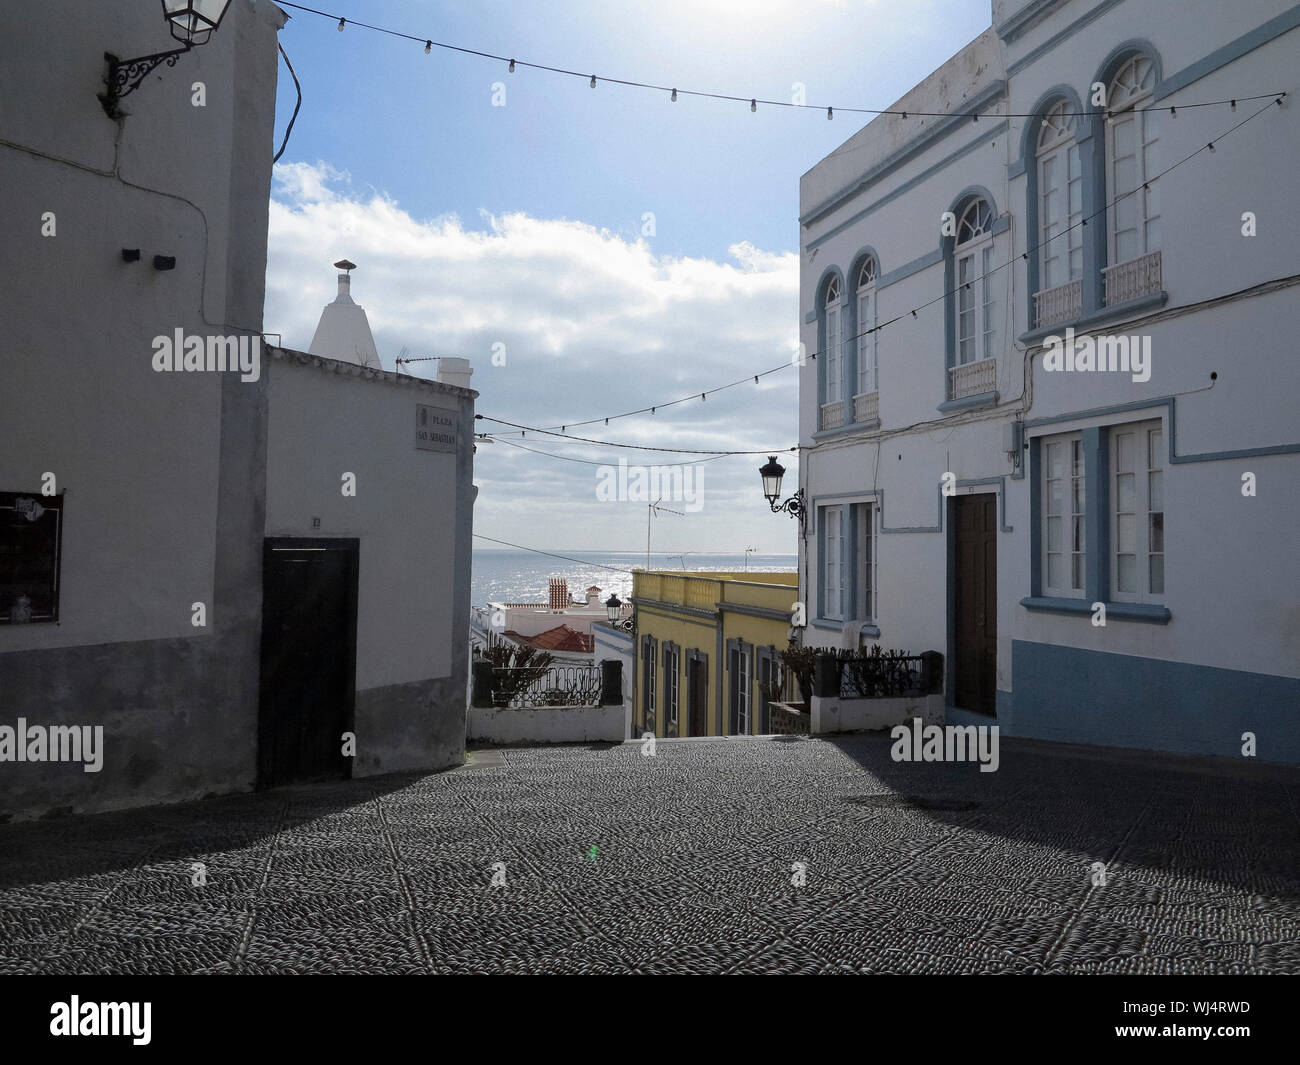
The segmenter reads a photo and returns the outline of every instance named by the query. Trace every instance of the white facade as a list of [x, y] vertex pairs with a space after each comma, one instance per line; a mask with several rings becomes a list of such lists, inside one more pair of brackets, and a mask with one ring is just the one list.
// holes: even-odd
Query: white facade
[[[1010, 735], [1238, 756], [1249, 731], [1265, 760], [1300, 762], [1300, 640], [1294, 598], [1300, 575], [1292, 533], [1300, 488], [1295, 400], [1300, 384], [1291, 335], [1300, 307], [1292, 184], [1297, 157], [1296, 109], [1265, 94], [1287, 89], [1300, 55], [1300, 7], [1278, 0], [1198, 7], [1195, 18], [1173, 19], [1160, 0], [998, 0], [992, 27], [890, 108], [913, 115], [882, 115], [801, 180], [801, 338], [812, 358], [800, 372], [801, 478], [808, 505], [804, 597], [811, 617], [806, 642], [827, 646], [865, 644], [946, 654], [948, 716], [997, 723]], [[1151, 357], [1143, 371], [1049, 370], [1068, 328], [1117, 355], [1121, 336]], [[1095, 85], [1104, 86], [1112, 116], [1092, 114]]]
[[[473, 391], [265, 346], [262, 321], [279, 31], [288, 16], [272, 2], [233, 0], [212, 38], [149, 74], [111, 115], [96, 97], [105, 91], [105, 51], [126, 59], [175, 49], [159, 4], [50, 3], [8, 6], [1, 19], [0, 64], [10, 88], [0, 119], [0, 320], [3, 326], [0, 482], [0, 819], [191, 800], [319, 775], [346, 776], [457, 764], [463, 756], [472, 501]], [[2, 746], [21, 720], [29, 728], [103, 731], [100, 768], [47, 759], [17, 759]], [[295, 605], [295, 587], [276, 581], [316, 554], [346, 561], [308, 591], [328, 593], [329, 617], [306, 599], [297, 618], [267, 608]], [[233, 349], [252, 357], [248, 372], [207, 363]], [[197, 338], [196, 365], [161, 358], [173, 337], [188, 359]], [[355, 494], [343, 493], [345, 472], [355, 475]], [[206, 86], [205, 106], [194, 106], [198, 81]]]

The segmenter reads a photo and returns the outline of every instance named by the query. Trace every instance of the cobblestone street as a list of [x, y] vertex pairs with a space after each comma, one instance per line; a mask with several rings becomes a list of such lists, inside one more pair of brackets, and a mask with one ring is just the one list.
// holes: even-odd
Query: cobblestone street
[[[438, 774], [299, 787], [173, 807], [0, 826], [0, 971], [8, 973], [453, 972], [1300, 973], [1300, 771], [1264, 766], [1004, 740], [999, 771], [983, 775], [974, 764], [894, 763], [883, 735], [830, 740], [767, 738], [661, 742], [654, 758], [635, 745], [478, 751], [466, 767]], [[192, 885], [194, 862], [205, 866], [206, 886]]]

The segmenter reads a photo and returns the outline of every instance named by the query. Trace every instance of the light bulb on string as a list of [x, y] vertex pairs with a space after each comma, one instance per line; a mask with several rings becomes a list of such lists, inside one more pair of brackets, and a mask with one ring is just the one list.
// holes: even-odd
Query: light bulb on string
[[678, 95], [677, 94], [677, 89], [673, 87], [670, 98], [671, 102], [677, 102]]
[[827, 120], [833, 120], [834, 115], [833, 114], [833, 108], [828, 106], [827, 111]]
[[345, 28], [346, 22], [345, 18], [340, 18], [339, 22], [337, 26], [337, 30], [342, 33]]
[[595, 89], [597, 84], [597, 80], [595, 75], [593, 74], [590, 79], [590, 88]]
[[509, 73], [514, 73], [516, 68], [515, 61], [513, 58], [509, 61], [508, 70]]
[[431, 41], [427, 41], [423, 53], [427, 55], [431, 53], [432, 43]]
[[751, 100], [751, 112], [756, 112], [757, 109], [756, 104], [756, 98]]

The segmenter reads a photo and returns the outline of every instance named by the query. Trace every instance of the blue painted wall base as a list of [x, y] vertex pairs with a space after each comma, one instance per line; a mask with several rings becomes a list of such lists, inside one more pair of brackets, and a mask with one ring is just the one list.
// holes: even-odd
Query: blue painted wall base
[[1300, 766], [1300, 679], [1181, 663], [1017, 640], [1012, 646], [1012, 692], [997, 691], [997, 719], [950, 710], [948, 720], [960, 724], [999, 724], [1003, 735], [1067, 742], [1242, 758], [1242, 733], [1255, 733], [1257, 760]]

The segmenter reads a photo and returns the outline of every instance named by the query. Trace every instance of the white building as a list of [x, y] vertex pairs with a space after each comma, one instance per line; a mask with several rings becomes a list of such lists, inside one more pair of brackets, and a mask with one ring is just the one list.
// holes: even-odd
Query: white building
[[[1009, 735], [1239, 757], [1252, 733], [1260, 759], [1300, 763], [1300, 638], [1295, 597], [1300, 578], [1293, 526], [1300, 497], [1300, 364], [1293, 356], [1300, 287], [1292, 175], [1300, 161], [1296, 106], [1274, 95], [1291, 87], [1300, 57], [1300, 6], [1281, 0], [1198, 6], [1177, 18], [1164, 0], [993, 0], [991, 27], [804, 176], [801, 183], [801, 341], [816, 355], [800, 371], [801, 481], [809, 511], [805, 538], [809, 644], [943, 650], [949, 720], [998, 724]], [[1079, 358], [1130, 359], [1125, 370], [1056, 369], [1071, 328]]]
[[383, 369], [365, 310], [351, 299], [350, 272], [358, 267], [346, 259], [333, 264], [342, 271], [338, 276], [338, 290], [335, 300], [325, 306], [309, 349], [311, 354], [353, 363], [369, 368]]
[[[4, 446], [0, 448], [0, 814], [21, 817], [185, 800], [301, 779], [449, 766], [463, 760], [472, 501], [473, 399], [465, 381], [432, 382], [263, 344], [262, 321], [279, 29], [288, 16], [269, 0], [233, 0], [211, 39], [152, 72], [114, 107], [104, 105], [106, 55], [146, 56], [176, 47], [158, 4], [50, 3], [9, 5], [0, 19], [0, 64], [11, 88], [0, 118], [0, 252]], [[34, 727], [102, 739], [100, 767], [13, 755], [11, 737]], [[195, 106], [195, 82], [206, 88], [205, 106]]]

